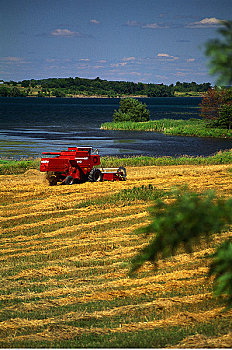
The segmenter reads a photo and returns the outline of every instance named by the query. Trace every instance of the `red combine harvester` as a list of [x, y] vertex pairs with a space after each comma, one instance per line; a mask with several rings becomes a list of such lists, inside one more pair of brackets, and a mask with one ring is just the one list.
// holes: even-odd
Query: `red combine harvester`
[[54, 152], [43, 152], [43, 157], [41, 158], [40, 169], [41, 172], [46, 172], [48, 181], [50, 185], [55, 185], [59, 182], [70, 185], [76, 182], [83, 182], [87, 181], [94, 182], [107, 180], [110, 181], [118, 181], [126, 179], [126, 169], [122, 167], [116, 168], [96, 168], [95, 166], [100, 165], [100, 157], [97, 149], [92, 153], [92, 147], [69, 147], [68, 151]]

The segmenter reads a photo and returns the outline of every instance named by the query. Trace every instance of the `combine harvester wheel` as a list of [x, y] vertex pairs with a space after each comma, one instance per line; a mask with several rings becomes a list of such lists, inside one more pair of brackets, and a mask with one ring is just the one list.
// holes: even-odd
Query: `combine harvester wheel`
[[65, 184], [68, 185], [72, 185], [74, 182], [74, 180], [72, 176], [67, 176], [64, 181]]
[[93, 168], [90, 172], [88, 178], [89, 181], [92, 182], [99, 182], [103, 181], [103, 175], [101, 171], [99, 170], [101, 169]]

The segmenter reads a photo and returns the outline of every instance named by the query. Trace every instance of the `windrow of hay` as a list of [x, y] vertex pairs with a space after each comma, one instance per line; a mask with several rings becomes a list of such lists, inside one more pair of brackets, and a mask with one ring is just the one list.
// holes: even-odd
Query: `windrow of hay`
[[[172, 292], [174, 290], [178, 291], [185, 290], [196, 290], [196, 286], [200, 284], [200, 289], [206, 291], [209, 286], [204, 277], [192, 276], [190, 272], [183, 276], [191, 276], [183, 282], [182, 278], [178, 279], [171, 279], [164, 283], [163, 282], [166, 276], [157, 276], [156, 281], [148, 278], [144, 280], [143, 279], [132, 281], [126, 279], [114, 280], [107, 283], [96, 284], [92, 283], [82, 283], [82, 285], [78, 287], [70, 287], [66, 286], [63, 288], [54, 288], [41, 293], [29, 292], [28, 291], [19, 295], [18, 293], [13, 293], [9, 295], [2, 295], [0, 299], [1, 301], [20, 300], [27, 302], [36, 297], [37, 300], [42, 299], [52, 298], [53, 302], [58, 305], [66, 305], [76, 303], [82, 303], [90, 301], [95, 302], [99, 300], [111, 300], [116, 298], [129, 297], [135, 297], [139, 295], [156, 293], [159, 295], [166, 291]], [[183, 277], [184, 279], [189, 277]], [[193, 280], [192, 277], [196, 277]]]
[[197, 335], [190, 336], [184, 339], [174, 347], [172, 348], [185, 348], [183, 349], [191, 348], [232, 348], [232, 334], [230, 331], [230, 333], [217, 337], [208, 337], [204, 335], [200, 334], [195, 334]]
[[[185, 326], [199, 322], [209, 322], [213, 319], [220, 318], [221, 316], [220, 314], [222, 310], [221, 308], [217, 308], [210, 311], [203, 312], [196, 314], [197, 313], [184, 312], [174, 315], [169, 318], [156, 321], [142, 322], [131, 324], [120, 324], [120, 327], [114, 328], [99, 328], [93, 327], [87, 330], [84, 328], [69, 326], [64, 326], [62, 325], [57, 327], [52, 325], [42, 332], [27, 335], [19, 336], [15, 336], [13, 340], [30, 340], [28, 339], [39, 341], [46, 339], [48, 341], [53, 341], [59, 339], [68, 339], [73, 338], [81, 334], [86, 333], [100, 334], [109, 333], [115, 333], [136, 332], [134, 331], [153, 329], [159, 327], [163, 327], [176, 326], [185, 324]], [[232, 311], [227, 312], [228, 317], [232, 315]], [[6, 342], [10, 341], [11, 339], [7, 338], [2, 340]], [[25, 328], [27, 325], [27, 320], [25, 320]], [[21, 327], [24, 327], [23, 323], [22, 321]], [[226, 340], [229, 338], [224, 336]], [[16, 320], [17, 325], [18, 320]]]
[[[30, 229], [36, 227], [46, 228], [46, 226], [55, 225], [55, 224], [64, 222], [71, 223], [75, 220], [78, 220], [81, 224], [86, 217], [90, 221], [92, 216], [92, 221], [94, 222], [99, 221], [96, 219], [100, 216], [105, 216], [106, 214], [108, 221], [110, 216], [122, 216], [123, 213], [140, 210], [142, 209], [142, 205], [136, 205], [138, 206], [133, 206], [133, 208], [114, 208], [114, 210], [112, 213], [112, 209], [104, 210], [106, 211], [101, 210], [97, 211], [97, 214], [87, 212], [87, 213], [80, 211], [78, 213], [74, 214], [73, 213], [65, 216], [56, 218], [52, 217], [48, 219], [44, 219], [44, 220], [40, 222], [28, 223], [23, 224], [14, 226], [13, 228], [11, 227], [6, 228], [2, 230], [2, 233], [9, 233], [20, 231], [20, 232], [26, 229]], [[144, 209], [144, 204], [143, 207]], [[101, 220], [102, 222], [102, 217]]]
[[143, 303], [136, 305], [127, 305], [106, 310], [90, 312], [80, 312], [79, 314], [76, 312], [71, 312], [61, 316], [38, 320], [38, 319], [31, 320], [18, 318], [12, 319], [5, 321], [0, 322], [0, 331], [15, 330], [22, 327], [29, 327], [33, 328], [47, 325], [64, 323], [68, 321], [71, 322], [79, 320], [90, 319], [100, 319], [106, 317], [111, 317], [117, 315], [122, 315], [133, 311], [140, 310], [153, 307], [160, 310], [172, 307], [177, 303], [190, 304], [200, 302], [206, 298], [211, 298], [211, 293], [207, 293], [203, 294], [193, 295], [187, 297], [179, 298], [180, 297], [166, 298], [158, 298], [154, 301]]

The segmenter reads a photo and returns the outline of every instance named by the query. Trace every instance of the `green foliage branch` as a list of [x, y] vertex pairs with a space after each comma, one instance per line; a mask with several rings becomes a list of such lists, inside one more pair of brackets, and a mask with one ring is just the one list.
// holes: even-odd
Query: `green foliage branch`
[[210, 59], [209, 63], [210, 69], [210, 74], [218, 76], [217, 84], [232, 85], [232, 21], [227, 21], [223, 20], [221, 23], [221, 28], [219, 28], [218, 32], [221, 36], [220, 38], [212, 39], [207, 42], [205, 46], [205, 53]]
[[226, 302], [229, 307], [232, 307], [232, 243], [229, 239], [221, 244], [213, 256], [213, 261], [210, 267], [209, 274], [210, 276], [215, 275], [215, 282], [214, 291], [216, 296], [219, 297], [224, 296]]
[[[213, 191], [202, 194], [194, 193], [186, 189], [176, 190], [173, 193], [172, 202], [168, 204], [161, 199], [156, 200], [154, 204], [149, 210], [151, 218], [151, 223], [137, 231], [148, 236], [152, 235], [150, 242], [132, 259], [132, 265], [130, 273], [132, 274], [136, 271], [147, 261], [152, 263], [157, 267], [159, 258], [166, 258], [176, 254], [177, 250], [181, 248], [190, 253], [193, 251], [195, 245], [199, 245], [202, 241], [210, 241], [213, 234], [221, 232], [225, 229], [227, 225], [232, 223], [232, 199], [218, 199]], [[229, 239], [217, 249], [210, 267], [210, 275], [214, 275], [215, 285], [215, 291], [218, 296], [224, 296], [228, 304], [232, 305], [232, 244]]]

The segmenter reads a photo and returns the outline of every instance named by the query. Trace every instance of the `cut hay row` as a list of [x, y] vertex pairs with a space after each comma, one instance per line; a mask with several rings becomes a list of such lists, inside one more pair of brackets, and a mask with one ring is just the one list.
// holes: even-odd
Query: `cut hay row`
[[229, 333], [224, 335], [216, 337], [209, 337], [202, 335], [198, 334], [191, 336], [187, 337], [175, 346], [175, 348], [185, 348], [183, 349], [192, 348], [232, 348], [232, 333]]
[[[3, 223], [6, 228], [6, 224], [7, 225], [15, 226], [19, 222], [28, 220], [30, 217], [30, 221], [32, 224], [34, 220], [44, 222], [44, 220], [52, 220], [52, 218], [59, 218], [62, 220], [67, 215], [70, 217], [75, 216], [79, 216], [83, 217], [88, 216], [95, 215], [95, 209], [88, 206], [87, 207], [56, 210], [39, 211], [27, 213], [23, 213], [14, 215], [15, 211], [13, 209], [10, 214], [8, 213], [9, 216], [1, 218]], [[106, 214], [112, 212], [111, 208], [102, 209], [98, 207], [97, 214]], [[123, 209], [121, 205], [114, 208], [114, 212], [125, 210], [131, 210], [125, 207]], [[133, 206], [135, 208], [144, 207], [144, 203], [135, 203]], [[51, 219], [47, 219], [50, 215]], [[96, 204], [95, 208], [98, 206]], [[132, 210], [132, 206], [129, 207], [131, 207]]]
[[[84, 224], [73, 225], [68, 227], [63, 227], [57, 230], [49, 232], [44, 237], [49, 237], [49, 238], [58, 236], [66, 234], [65, 242], [57, 240], [57, 242], [53, 242], [45, 243], [44, 241], [40, 242], [39, 241], [35, 242], [31, 242], [31, 247], [20, 248], [20, 251], [23, 250], [23, 252], [30, 250], [29, 255], [33, 255], [37, 252], [35, 248], [37, 248], [41, 255], [44, 251], [48, 254], [55, 250], [53, 249], [49, 249], [48, 250], [49, 246], [56, 245], [56, 250], [60, 246], [66, 247], [75, 245], [76, 247], [80, 245], [78, 243], [81, 239], [78, 237], [69, 239], [67, 235], [71, 233], [80, 231], [81, 230], [88, 230], [97, 226], [108, 224], [120, 223], [121, 222], [133, 220], [133, 221], [138, 220], [141, 218], [147, 217], [147, 212], [143, 212], [138, 214], [128, 215], [124, 217], [110, 218], [104, 219], [100, 222], [96, 222], [96, 221]], [[21, 253], [17, 253], [13, 254], [13, 253], [17, 248], [8, 249], [8, 248], [0, 258], [0, 260], [5, 260], [14, 258], [21, 255]], [[10, 255], [5, 254], [8, 250], [10, 251]], [[40, 243], [41, 247], [37, 245]], [[33, 240], [33, 234], [32, 237]], [[66, 244], [69, 243], [71, 244]], [[27, 255], [29, 254], [24, 254]]]
[[[127, 339], [141, 339], [139, 334], [143, 334], [144, 340], [151, 339], [151, 347], [157, 347], [158, 343], [154, 343], [154, 333], [165, 334], [169, 331], [173, 336], [172, 341], [163, 340], [162, 347], [175, 345], [201, 329], [203, 333], [213, 322], [214, 336], [222, 336], [219, 324], [224, 324], [224, 333], [229, 333], [230, 312], [222, 313], [220, 304], [212, 295], [212, 281], [206, 278], [209, 260], [203, 258], [213, 253], [215, 246], [223, 239], [232, 235], [232, 231], [225, 232], [189, 255], [180, 250], [176, 256], [158, 262], [158, 270], [148, 263], [131, 279], [128, 274], [131, 258], [145, 245], [149, 238], [136, 234], [134, 230], [149, 222], [147, 208], [151, 202], [143, 201], [112, 203], [107, 201], [110, 196], [124, 189], [151, 185], [157, 188], [169, 190], [173, 185], [188, 183], [189, 187], [202, 192], [209, 188], [227, 196], [232, 192], [230, 166], [184, 166], [129, 168], [127, 182], [86, 183], [81, 185], [48, 187], [38, 172], [30, 172], [25, 175], [8, 175], [0, 178], [2, 182], [2, 190], [0, 194], [2, 206], [3, 226], [0, 236], [0, 270], [1, 274], [0, 291], [0, 347], [67, 347], [114, 347], [117, 343], [127, 345]], [[78, 204], [91, 199], [88, 206], [78, 208]], [[104, 196], [106, 203], [99, 206], [98, 203]]]
[[[101, 210], [97, 209], [90, 211], [83, 211], [79, 209], [77, 212], [67, 213], [68, 215], [65, 215], [66, 213], [60, 213], [64, 215], [58, 217], [54, 217], [48, 218], [41, 219], [38, 223], [36, 215], [30, 218], [30, 223], [26, 222], [25, 224], [17, 224], [17, 220], [14, 219], [14, 226], [12, 227], [3, 228], [2, 233], [10, 234], [11, 232], [15, 232], [36, 227], [44, 227], [55, 224], [65, 222], [68, 224], [73, 221], [78, 220], [82, 223], [87, 217], [88, 221], [92, 220], [93, 221], [98, 219], [102, 219], [102, 217], [107, 216], [107, 217], [114, 216], [119, 216], [125, 213], [130, 212], [136, 212], [142, 209], [142, 204], [127, 208], [117, 207], [114, 206], [114, 210], [110, 209]], [[26, 220], [28, 220], [28, 216], [25, 216]], [[10, 219], [12, 220], [12, 216]], [[36, 220], [36, 222], [32, 221]], [[144, 203], [143, 206], [144, 209]]]
[[[218, 308], [213, 310], [209, 311], [202, 312], [197, 314], [188, 312], [183, 313], [179, 313], [168, 318], [160, 320], [154, 321], [143, 322], [128, 324], [120, 324], [120, 326], [115, 328], [101, 328], [93, 327], [87, 330], [84, 328], [72, 326], [49, 327], [44, 331], [42, 332], [19, 336], [14, 335], [14, 340], [17, 341], [31, 340], [39, 342], [45, 339], [49, 342], [60, 340], [65, 340], [77, 337], [84, 333], [100, 334], [109, 333], [120, 333], [133, 332], [141, 330], [153, 329], [159, 327], [163, 327], [176, 326], [185, 324], [185, 326], [190, 325], [201, 322], [209, 322], [213, 319], [220, 318], [222, 309]], [[8, 338], [2, 339], [2, 342], [11, 342], [13, 337]], [[232, 312], [227, 312], [228, 317], [232, 315]]]
[[[65, 237], [65, 242], [76, 243], [83, 245], [87, 245], [93, 242], [94, 237], [94, 243], [97, 243], [97, 241], [107, 240], [107, 242], [111, 243], [118, 239], [122, 241], [129, 238], [126, 236], [121, 237], [121, 231], [123, 230], [125, 234], [131, 234], [131, 228], [134, 229], [138, 228], [149, 222], [143, 220], [142, 224], [135, 225], [131, 224], [129, 228], [124, 223], [123, 217], [120, 222], [120, 229], [115, 229], [115, 234], [110, 240], [109, 236], [111, 232], [110, 230], [102, 232], [101, 229], [101, 224], [115, 223], [113, 219], [106, 219], [105, 222], [98, 223], [94, 222], [83, 224], [78, 227], [77, 226], [73, 227], [74, 233], [78, 233], [78, 237], [72, 238], [73, 231], [70, 231], [71, 235], [66, 234]], [[37, 235], [33, 235], [33, 243], [31, 234], [30, 238], [25, 235], [21, 235], [16, 237], [12, 237], [11, 243], [8, 238], [7, 242], [3, 242], [0, 246], [5, 257], [6, 257], [6, 253], [10, 252], [10, 253], [22, 250], [24, 251], [29, 249], [35, 246], [38, 248], [39, 245], [46, 247], [55, 243], [59, 244], [63, 244], [62, 240], [64, 236], [63, 234], [59, 234], [61, 230], [57, 231], [49, 231], [50, 234], [44, 235], [41, 234]], [[131, 221], [137, 219], [146, 217], [148, 213], [144, 213], [144, 215], [139, 214], [126, 216], [127, 219]], [[96, 230], [90, 234], [82, 233], [83, 228], [87, 229], [92, 227]], [[12, 247], [12, 240], [14, 243], [14, 247]]]
[[[89, 285], [85, 286], [68, 288], [67, 286], [55, 289], [40, 293], [35, 293], [31, 292], [21, 293], [18, 298], [28, 300], [33, 298], [36, 296], [37, 299], [49, 297], [56, 297], [65, 295], [70, 294], [74, 294], [85, 291], [85, 293], [90, 293], [87, 298], [98, 299], [100, 295], [109, 293], [104, 289], [110, 289], [112, 294], [114, 288], [118, 294], [118, 289], [122, 287], [123, 289], [123, 293], [133, 293], [133, 287], [135, 290], [135, 292], [140, 290], [139, 294], [143, 293], [144, 287], [146, 285], [146, 290], [152, 292], [163, 289], [164, 285], [168, 284], [168, 285], [172, 286], [173, 284], [182, 286], [195, 284], [197, 278], [202, 277], [207, 270], [206, 268], [199, 268], [194, 270], [178, 271], [173, 273], [169, 273], [160, 275], [145, 277], [147, 278], [134, 279], [122, 278], [107, 282], [99, 284], [94, 285], [94, 282]], [[6, 300], [15, 299], [17, 296], [17, 294], [9, 294], [0, 296], [0, 300]], [[83, 296], [82, 299], [83, 299], [87, 296]], [[101, 292], [98, 292], [99, 288]], [[93, 292], [97, 290], [97, 293]], [[182, 281], [183, 278], [185, 282]], [[124, 288], [129, 288], [128, 290]]]
[[143, 303], [136, 305], [127, 305], [106, 310], [101, 311], [87, 312], [76, 313], [72, 312], [65, 314], [61, 317], [58, 316], [40, 320], [40, 319], [35, 320], [21, 319], [17, 318], [6, 321], [0, 322], [0, 331], [15, 330], [21, 327], [33, 328], [47, 325], [64, 323], [68, 321], [74, 321], [88, 319], [100, 319], [104, 317], [111, 317], [117, 315], [122, 315], [133, 311], [145, 309], [153, 307], [155, 309], [159, 309], [159, 310], [172, 307], [179, 303], [187, 304], [191, 304], [198, 303], [207, 298], [211, 299], [212, 297], [210, 293], [206, 293], [204, 294], [192, 295], [187, 297], [179, 298], [181, 297], [165, 298], [158, 298], [154, 301]]

